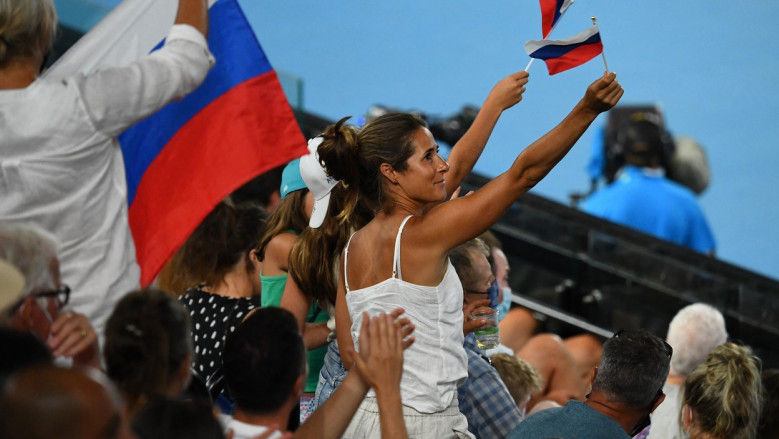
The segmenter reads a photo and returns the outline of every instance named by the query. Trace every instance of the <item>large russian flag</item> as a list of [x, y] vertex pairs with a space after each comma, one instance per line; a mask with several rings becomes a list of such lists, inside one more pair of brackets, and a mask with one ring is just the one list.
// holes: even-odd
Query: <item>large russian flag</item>
[[539, 0], [542, 17], [542, 38], [546, 38], [554, 27], [557, 22], [569, 7], [573, 4], [574, 0]]
[[124, 158], [128, 192], [129, 222], [135, 243], [137, 260], [141, 269], [141, 285], [148, 285], [173, 253], [220, 200], [251, 178], [306, 153], [306, 142], [297, 124], [277, 77], [236, 0], [218, 0], [210, 7], [209, 46], [217, 61], [201, 86], [182, 100], [168, 105], [150, 117], [127, 130], [119, 138]]
[[530, 57], [544, 60], [551, 75], [576, 67], [592, 59], [603, 51], [603, 47], [597, 26], [593, 25], [592, 27], [572, 37], [562, 40], [532, 40], [525, 44], [525, 50]]

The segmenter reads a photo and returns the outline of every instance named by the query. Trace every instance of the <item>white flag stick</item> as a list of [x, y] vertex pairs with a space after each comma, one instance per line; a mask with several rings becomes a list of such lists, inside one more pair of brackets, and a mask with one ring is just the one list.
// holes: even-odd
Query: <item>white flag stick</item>
[[[605, 56], [605, 48], [604, 48], [601, 53], [605, 68], [607, 74], [609, 71], [609, 70], [607, 62]], [[591, 18], [594, 25], [597, 27], [597, 18], [594, 16], [591, 17]], [[599, 27], [598, 30], [599, 32]]]
[[[566, 7], [563, 12], [558, 19], [554, 24], [545, 38], [544, 36], [543, 39], [546, 39], [554, 30], [559, 23], [562, 17], [570, 6], [571, 5], [573, 4], [573, 0], [567, 9]], [[524, 70], [526, 72], [528, 72], [535, 59], [536, 58], [531, 58], [529, 62]]]

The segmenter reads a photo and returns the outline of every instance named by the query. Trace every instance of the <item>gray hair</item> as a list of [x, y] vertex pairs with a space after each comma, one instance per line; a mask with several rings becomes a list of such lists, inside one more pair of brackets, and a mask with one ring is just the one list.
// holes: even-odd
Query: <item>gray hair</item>
[[659, 389], [663, 386], [669, 371], [670, 354], [661, 339], [645, 331], [621, 331], [604, 343], [601, 359], [592, 389], [597, 390], [604, 393], [610, 401], [619, 402], [634, 408], [645, 408], [653, 402]]
[[703, 303], [696, 303], [683, 308], [674, 316], [669, 325], [668, 333], [666, 338], [668, 343], [673, 347], [674, 353], [671, 362], [671, 372], [677, 375], [687, 376], [700, 364], [705, 360], [708, 354], [718, 346], [726, 342], [728, 337], [723, 316], [718, 310], [711, 306]]
[[0, 258], [12, 264], [21, 271], [25, 279], [25, 287], [22, 295], [26, 295], [34, 291], [44, 289], [52, 289], [56, 287], [55, 276], [51, 269], [52, 261], [56, 260], [59, 244], [56, 238], [50, 233], [37, 226], [28, 224], [0, 224]]
[[45, 55], [52, 47], [57, 27], [57, 17], [55, 8], [52, 0], [0, 0], [0, 67], [18, 58]]

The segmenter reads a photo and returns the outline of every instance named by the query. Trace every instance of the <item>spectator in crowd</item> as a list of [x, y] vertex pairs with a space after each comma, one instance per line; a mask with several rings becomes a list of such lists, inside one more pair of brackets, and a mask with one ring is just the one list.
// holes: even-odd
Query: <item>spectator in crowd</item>
[[18, 371], [33, 366], [51, 364], [53, 359], [48, 347], [34, 335], [28, 332], [19, 331], [6, 327], [0, 327], [0, 346], [2, 346], [3, 353], [0, 359], [0, 389], [2, 389], [7, 379], [12, 375]]
[[67, 369], [50, 366], [41, 366], [25, 370], [11, 378], [3, 390], [0, 399], [0, 430], [4, 439], [129, 439], [133, 437], [122, 413], [120, 399], [110, 382], [94, 369], [89, 370]]
[[497, 370], [510, 393], [515, 403], [523, 416], [527, 411], [527, 406], [533, 393], [541, 390], [543, 386], [543, 381], [537, 370], [527, 362], [515, 356], [504, 353], [498, 353], [490, 357], [491, 362]]
[[191, 401], [167, 398], [159, 398], [152, 401], [139, 411], [132, 420], [131, 427], [138, 439], [224, 439], [222, 429], [213, 412], [211, 406]]
[[528, 309], [518, 306], [513, 308], [511, 299], [514, 294], [508, 282], [508, 277], [510, 270], [508, 259], [502, 249], [502, 244], [491, 231], [486, 231], [480, 237], [489, 248], [490, 254], [489, 261], [493, 268], [494, 275], [496, 279], [499, 293], [497, 310], [499, 321], [499, 335], [501, 344], [516, 352], [520, 349], [535, 332], [539, 323]]
[[[307, 186], [315, 201], [308, 227], [303, 230], [290, 251], [289, 260], [289, 273], [279, 305], [292, 312], [298, 322], [308, 351], [308, 375], [301, 403], [301, 422], [318, 406], [313, 401], [325, 355], [328, 349], [327, 343], [334, 337], [334, 320], [332, 316], [335, 303], [340, 255], [350, 234], [368, 222], [373, 214], [361, 203], [346, 207], [347, 191], [339, 182], [329, 178], [320, 164], [316, 149], [323, 137], [319, 137], [308, 143], [313, 152], [300, 158], [300, 168]], [[332, 134], [326, 131], [323, 136]]]
[[[308, 375], [300, 403], [300, 422], [304, 421], [314, 409], [312, 401], [327, 348], [328, 337], [332, 330], [326, 324], [331, 318], [335, 293], [334, 255], [338, 254], [348, 236], [351, 224], [347, 216], [336, 218], [342, 204], [338, 182], [327, 176], [316, 154], [316, 148], [323, 138], [317, 137], [308, 142], [309, 154], [302, 156], [286, 169], [285, 189], [295, 189], [302, 182], [307, 197], [313, 200], [310, 211], [306, 210], [307, 224], [295, 238], [287, 255], [286, 270], [292, 277], [282, 274], [269, 284], [274, 287], [269, 294], [263, 294], [264, 306], [280, 306], [291, 311], [297, 320], [307, 349]], [[267, 244], [270, 251], [282, 239], [282, 235], [277, 235]]]
[[761, 410], [762, 389], [760, 374], [760, 360], [754, 356], [748, 347], [729, 342], [715, 348], [702, 363], [691, 372], [684, 381], [682, 399], [683, 404], [681, 414], [683, 430], [693, 439], [745, 439], [755, 437]]
[[[314, 221], [320, 225], [327, 208], [330, 192], [337, 182], [325, 175], [320, 164], [312, 154], [321, 138], [309, 139], [309, 154], [290, 162], [285, 168], [282, 174], [281, 193], [282, 202], [277, 210], [269, 217], [265, 233], [257, 246], [256, 251], [263, 264], [261, 275], [262, 289], [262, 306], [280, 306], [288, 280], [290, 254], [301, 233]], [[330, 331], [325, 327], [330, 315], [315, 301], [303, 301], [310, 306], [298, 311], [301, 301], [295, 301], [297, 306], [284, 305], [289, 309], [295, 309], [295, 316], [303, 316], [306, 324], [302, 326], [302, 333], [307, 347], [310, 351], [309, 360], [309, 374], [304, 394], [301, 399], [300, 420], [304, 421], [313, 408], [311, 402], [318, 374], [326, 348], [327, 335]], [[312, 220], [312, 213], [318, 203], [319, 207], [316, 220]]]
[[490, 303], [486, 290], [495, 281], [487, 258], [488, 252], [487, 246], [479, 239], [473, 239], [452, 249], [449, 254], [450, 260], [463, 286], [464, 292], [464, 346], [467, 357], [467, 378], [458, 388], [458, 408], [468, 421], [468, 429], [476, 438], [504, 438], [523, 418], [518, 406], [497, 371], [484, 354], [477, 346], [473, 331], [484, 325], [487, 321], [471, 319], [470, 315], [479, 308], [487, 307]]
[[[526, 75], [520, 74], [503, 79], [491, 92], [477, 116], [476, 121], [454, 146], [449, 157], [449, 162], [452, 169], [448, 176], [449, 188], [456, 188], [472, 169], [481, 153], [492, 128], [505, 103], [521, 97], [522, 90], [515, 87], [517, 80], [522, 86], [526, 81]], [[379, 207], [367, 197], [357, 196], [355, 189], [342, 185], [334, 190], [337, 202], [344, 203], [342, 208], [334, 207], [324, 220], [330, 224], [330, 233], [326, 232], [314, 239], [307, 239], [307, 243], [301, 243], [297, 254], [300, 261], [304, 261], [306, 250], [314, 250], [318, 240], [327, 240], [337, 243], [336, 247], [340, 253], [346, 242], [342, 240], [365, 224]], [[331, 341], [326, 355], [313, 405], [317, 406], [326, 400], [346, 373], [342, 363], [337, 343]], [[313, 281], [325, 277], [323, 268], [330, 269], [341, 266], [340, 258], [333, 258], [330, 262], [316, 269], [322, 276], [303, 276], [302, 283], [314, 285]], [[325, 138], [336, 140], [347, 132], [334, 130], [337, 125], [326, 129]], [[304, 273], [303, 269], [314, 264], [300, 263], [298, 272]], [[456, 198], [459, 190], [447, 190], [448, 194]], [[335, 213], [336, 222], [328, 218]], [[336, 274], [340, 276], [341, 270], [336, 268]]]
[[181, 258], [174, 266], [188, 278], [191, 286], [179, 299], [189, 312], [193, 328], [194, 352], [193, 371], [202, 381], [209, 384], [217, 380], [225, 338], [235, 329], [248, 312], [260, 305], [261, 286], [260, 281], [260, 263], [254, 247], [264, 232], [265, 211], [255, 205], [234, 206], [229, 199], [219, 203], [194, 231], [179, 251]]
[[159, 290], [147, 289], [130, 292], [122, 298], [109, 318], [106, 327], [104, 357], [107, 373], [123, 395], [124, 411], [128, 419], [153, 398], [161, 396], [178, 396], [188, 384], [192, 357], [192, 339], [189, 315], [184, 307], [172, 296]]
[[[541, 374], [544, 385], [535, 393], [527, 406], [531, 407], [541, 400], [552, 399], [562, 404], [571, 399], [583, 399], [586, 385], [578, 378], [576, 364], [560, 338], [552, 334], [540, 334], [531, 338], [516, 355], [530, 362]], [[487, 258], [489, 251], [481, 240], [475, 239], [458, 246], [449, 253], [451, 263], [457, 272], [465, 291], [465, 304], [471, 304], [487, 298], [486, 289], [494, 280]], [[482, 354], [467, 336], [465, 345], [467, 354], [470, 346], [475, 354]], [[469, 377], [473, 357], [469, 352]], [[466, 314], [466, 326], [475, 322], [469, 323]], [[464, 393], [461, 386], [461, 398]], [[461, 406], [461, 411], [467, 415]], [[506, 430], [501, 436], [505, 436]]]
[[[378, 117], [358, 131], [340, 121], [334, 129], [334, 136], [323, 141], [317, 150], [330, 176], [345, 183], [354, 198], [364, 197], [378, 212], [371, 222], [354, 234], [346, 246], [343, 259], [344, 273], [336, 303], [336, 328], [339, 346], [344, 350], [355, 342], [353, 332], [360, 324], [362, 312], [374, 313], [402, 306], [417, 327], [417, 342], [408, 352], [401, 389], [407, 412], [406, 423], [411, 435], [470, 437], [466, 421], [456, 407], [457, 382], [467, 376], [467, 357], [463, 347], [462, 286], [448, 260], [448, 250], [477, 236], [498, 219], [513, 201], [542, 179], [567, 152], [598, 114], [611, 108], [621, 97], [622, 91], [613, 74], [608, 74], [593, 83], [582, 100], [562, 123], [522, 152], [509, 170], [469, 196], [446, 201], [459, 182], [456, 176], [450, 192], [446, 182], [450, 165], [438, 155], [435, 141], [422, 120], [410, 114], [390, 114]], [[519, 101], [527, 76], [517, 73], [498, 84], [517, 91], [492, 110], [479, 113], [470, 133], [475, 144], [484, 145], [499, 114]], [[375, 422], [376, 414], [369, 409], [373, 401], [366, 399], [346, 433], [346, 437], [375, 437], [378, 433]], [[454, 149], [450, 158], [454, 177], [462, 170]], [[463, 151], [478, 156], [482, 148], [468, 148]], [[436, 298], [427, 302], [416, 300], [421, 295]], [[352, 361], [344, 351], [344, 365]], [[360, 294], [350, 294], [351, 288]]]
[[616, 179], [612, 184], [589, 197], [581, 206], [585, 212], [616, 222], [703, 253], [714, 254], [715, 242], [712, 233], [693, 192], [665, 177], [665, 171], [660, 164], [663, 151], [663, 130], [657, 123], [644, 119], [633, 122], [617, 134], [617, 140], [625, 152], [625, 166], [620, 170]]
[[262, 299], [262, 307], [279, 305], [287, 279], [289, 255], [298, 235], [308, 226], [314, 203], [314, 197], [308, 189], [303, 176], [305, 166], [311, 163], [304, 161], [301, 166], [301, 159], [294, 159], [283, 169], [281, 184], [281, 202], [279, 206], [268, 218], [265, 231], [256, 247], [256, 254], [262, 263], [261, 280], [263, 294]]
[[674, 348], [674, 354], [671, 360], [670, 371], [663, 390], [666, 396], [663, 402], [652, 414], [648, 437], [654, 439], [670, 439], [683, 437], [679, 421], [679, 413], [681, 409], [681, 401], [682, 385], [689, 374], [706, 359], [710, 352], [727, 341], [728, 336], [723, 315], [716, 309], [709, 305], [702, 303], [695, 303], [682, 308], [672, 319], [669, 325], [666, 341]]
[[200, 85], [213, 63], [205, 38], [208, 20], [206, 0], [180, 0], [176, 20], [161, 49], [125, 67], [101, 70], [87, 75], [76, 75], [60, 80], [38, 78], [58, 27], [53, 0], [0, 1], [0, 131], [3, 137], [0, 158], [0, 179], [4, 195], [0, 198], [0, 222], [9, 221], [38, 225], [52, 232], [62, 244], [61, 259], [63, 280], [73, 288], [72, 308], [88, 317], [100, 334], [107, 317], [120, 297], [138, 285], [139, 274], [127, 217], [127, 191], [121, 154], [115, 136], [175, 99], [179, 99]]
[[[222, 415], [226, 430], [233, 433], [233, 439], [249, 439], [285, 424], [303, 391], [306, 372], [305, 347], [294, 316], [284, 309], [272, 307], [254, 310], [227, 340], [224, 353], [225, 378], [231, 395], [237, 403], [232, 416]], [[370, 319], [366, 318], [360, 330], [360, 353], [355, 356], [356, 370], [348, 375], [334, 395], [307, 420], [295, 433], [296, 438], [340, 438], [370, 386], [377, 392], [382, 438], [406, 438], [400, 402], [399, 386], [403, 360], [402, 352], [414, 339], [404, 342], [402, 328], [394, 323], [394, 316], [382, 315]]]
[[604, 344], [602, 359], [593, 379], [591, 392], [585, 402], [570, 401], [563, 407], [546, 409], [527, 418], [508, 437], [514, 439], [524, 439], [557, 437], [582, 439], [593, 438], [629, 438], [643, 430], [649, 422], [649, 414], [663, 401], [662, 385], [668, 373], [672, 348], [660, 339], [644, 331], [620, 331]]
[[100, 358], [97, 334], [85, 315], [72, 311], [62, 309], [69, 303], [70, 289], [61, 283], [60, 276], [58, 254], [59, 244], [53, 235], [34, 225], [10, 224], [0, 224], [0, 259], [19, 269], [23, 277], [23, 288], [17, 292], [13, 303], [8, 304], [4, 312], [13, 327], [19, 330], [31, 332], [45, 342], [55, 357], [72, 358], [76, 363], [100, 368]]
[[763, 408], [758, 429], [758, 439], [779, 439], [779, 369], [769, 369], [762, 372], [763, 396]]

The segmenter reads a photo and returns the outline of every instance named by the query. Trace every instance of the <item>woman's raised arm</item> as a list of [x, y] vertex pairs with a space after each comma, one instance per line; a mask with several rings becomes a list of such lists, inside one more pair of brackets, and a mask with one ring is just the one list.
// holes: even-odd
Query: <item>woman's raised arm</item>
[[442, 203], [434, 207], [416, 222], [414, 236], [420, 245], [436, 248], [443, 254], [451, 248], [478, 235], [492, 225], [515, 200], [544, 178], [553, 167], [563, 158], [598, 115], [614, 106], [624, 93], [614, 73], [607, 73], [589, 86], [585, 95], [561, 123], [521, 152], [508, 170], [469, 196]]
[[450, 167], [447, 177], [447, 195], [450, 196], [466, 176], [470, 173], [481, 154], [502, 112], [520, 102], [528, 80], [528, 72], [519, 72], [510, 75], [496, 84], [489, 94], [471, 126], [461, 138], [453, 147], [447, 161]]

